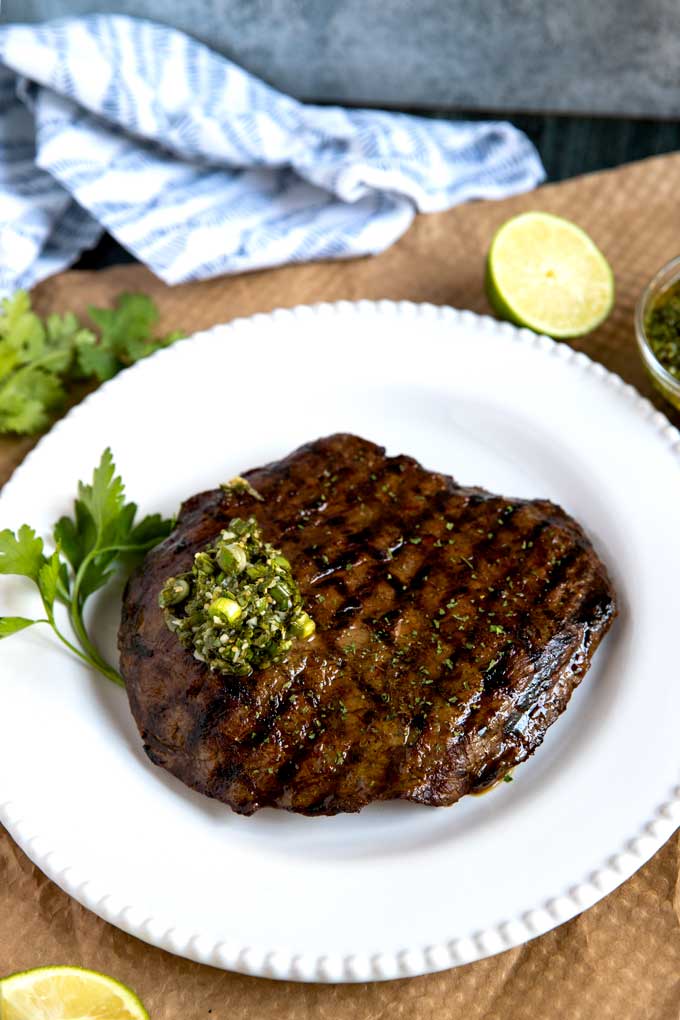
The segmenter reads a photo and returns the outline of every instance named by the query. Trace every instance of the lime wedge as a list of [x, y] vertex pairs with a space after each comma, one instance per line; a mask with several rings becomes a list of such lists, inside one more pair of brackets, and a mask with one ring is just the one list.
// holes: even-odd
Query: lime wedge
[[498, 315], [515, 323], [558, 338], [576, 337], [591, 331], [603, 321], [611, 310], [614, 300], [614, 280], [612, 271], [604, 256], [584, 231], [568, 220], [542, 212], [529, 212], [514, 217], [501, 226], [493, 238], [487, 259], [486, 288], [489, 301]]
[[105, 975], [76, 967], [56, 966], [36, 969], [14, 974], [0, 981], [0, 1017], [4, 1020], [149, 1020], [148, 1014], [137, 996], [123, 984]]

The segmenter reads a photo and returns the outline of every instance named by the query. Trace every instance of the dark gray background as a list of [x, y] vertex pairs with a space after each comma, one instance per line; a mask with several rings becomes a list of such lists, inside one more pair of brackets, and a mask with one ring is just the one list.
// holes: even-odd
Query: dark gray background
[[222, 51], [268, 81], [299, 98], [362, 104], [472, 110], [504, 110], [675, 117], [680, 113], [680, 3], [676, 0], [93, 0], [3, 0], [1, 20], [29, 20], [101, 10], [118, 11], [172, 23]]

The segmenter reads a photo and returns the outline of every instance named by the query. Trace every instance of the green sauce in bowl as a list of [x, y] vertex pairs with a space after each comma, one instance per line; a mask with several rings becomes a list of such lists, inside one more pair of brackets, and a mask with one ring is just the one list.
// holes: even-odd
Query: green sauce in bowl
[[647, 313], [645, 321], [645, 333], [652, 352], [661, 365], [675, 378], [680, 379], [680, 281], [658, 296]]

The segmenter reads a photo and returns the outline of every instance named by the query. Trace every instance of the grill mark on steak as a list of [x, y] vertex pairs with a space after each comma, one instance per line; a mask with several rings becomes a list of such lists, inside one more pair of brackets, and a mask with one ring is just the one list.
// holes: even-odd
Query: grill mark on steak
[[[507, 744], [516, 745], [521, 740], [522, 730], [517, 724], [538, 708], [544, 695], [550, 694], [555, 686], [554, 675], [561, 661], [565, 664], [561, 672], [576, 667], [575, 678], [582, 676], [589, 661], [587, 654], [590, 646], [590, 628], [583, 629], [580, 645], [566, 642], [562, 634], [558, 634], [545, 646], [541, 648], [544, 661], [541, 669], [536, 670], [534, 676], [518, 699], [516, 708], [507, 718], [502, 719], [503, 727], [499, 737], [501, 744], [499, 756], [485, 765], [476, 782], [476, 787], [481, 789], [502, 774], [504, 757], [507, 753]], [[552, 594], [556, 593], [558, 604], [552, 608], [565, 614], [565, 630], [578, 619], [584, 604], [591, 596], [567, 584], [558, 589], [552, 577], [545, 591], [545, 599], [548, 603]], [[514, 764], [528, 756], [534, 750], [532, 745], [523, 753], [521, 747], [514, 746], [515, 753]], [[584, 554], [580, 552], [567, 558], [574, 575], [578, 572], [578, 558]], [[562, 573], [565, 568], [561, 562], [554, 573]], [[598, 597], [601, 609], [602, 597], [600, 593]], [[533, 656], [540, 664], [540, 656]], [[531, 614], [527, 612], [524, 617], [530, 618]], [[607, 605], [605, 613], [610, 612]]]
[[[185, 501], [174, 533], [151, 553], [126, 588], [120, 633], [121, 667], [148, 756], [191, 786], [248, 814], [267, 804], [311, 814], [358, 810], [372, 800], [400, 797], [435, 805], [448, 804], [498, 778], [534, 751], [587, 669], [593, 653], [616, 613], [608, 575], [579, 526], [559, 508], [545, 501], [506, 500], [426, 470], [410, 457], [386, 458], [380, 446], [342, 434], [312, 443], [279, 462], [248, 472], [245, 476], [265, 500], [260, 503], [244, 492], [213, 490]], [[165, 577], [188, 569], [194, 553], [216, 537], [233, 516], [256, 516], [266, 537], [288, 557], [318, 630], [311, 643], [296, 642], [287, 660], [246, 678], [219, 676], [195, 660], [166, 629], [156, 600]]]
[[[465, 630], [466, 641], [464, 645], [458, 645], [457, 651], [453, 652], [451, 643], [445, 650], [453, 653], [446, 656], [452, 663], [452, 670], [463, 665], [474, 664], [477, 654], [475, 639], [479, 638], [483, 630], [489, 630], [489, 604], [471, 631]], [[505, 636], [496, 642], [487, 636], [487, 647], [491, 644], [490, 655], [484, 654], [484, 658], [491, 662], [496, 660], [497, 664], [490, 670], [488, 666], [482, 671], [483, 691], [489, 691], [506, 677], [503, 665], [504, 652], [499, 647], [505, 643]], [[431, 695], [447, 701], [442, 688], [442, 682], [448, 679], [445, 674], [441, 674], [431, 687]], [[452, 589], [445, 590], [441, 599], [445, 605], [452, 598], [454, 593], [460, 593], [460, 585]], [[533, 541], [547, 526], [545, 522], [540, 522], [529, 535]], [[513, 579], [521, 575], [522, 568], [518, 567], [512, 574], [506, 575], [506, 579]], [[491, 580], [496, 580], [506, 571], [503, 567], [500, 572], [492, 575]], [[499, 606], [499, 599], [491, 600], [490, 605]], [[473, 648], [466, 648], [469, 643]]]

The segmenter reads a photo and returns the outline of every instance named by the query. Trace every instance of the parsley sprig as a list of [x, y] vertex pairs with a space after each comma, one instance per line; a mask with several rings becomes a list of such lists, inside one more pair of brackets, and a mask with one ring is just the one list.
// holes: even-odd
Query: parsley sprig
[[[150, 549], [169, 534], [174, 523], [156, 514], [147, 516], [136, 523], [137, 505], [126, 501], [123, 481], [117, 474], [111, 450], [106, 448], [89, 485], [79, 481], [73, 516], [62, 516], [54, 526], [53, 533], [56, 548], [50, 555], [46, 554], [43, 541], [26, 523], [15, 533], [8, 529], [0, 532], [0, 574], [25, 576], [38, 588], [45, 616], [34, 619], [16, 616], [0, 617], [0, 640], [37, 623], [48, 623], [62, 642], [79, 658], [119, 685], [125, 685], [118, 671], [104, 659], [89, 634], [84, 619], [85, 604], [92, 594], [106, 585], [123, 566], [130, 567]], [[55, 614], [55, 605], [61, 602], [66, 608], [76, 644], [61, 630]]]
[[79, 381], [105, 381], [127, 366], [171, 343], [184, 334], [177, 330], [161, 337], [153, 337], [153, 329], [159, 317], [158, 308], [146, 294], [121, 293], [112, 309], [89, 307], [88, 312], [100, 334], [83, 326], [74, 314], [51, 314], [44, 321], [33, 311], [28, 293], [20, 291], [0, 303], [0, 433], [33, 434], [47, 427], [53, 417], [65, 404], [72, 384]]

